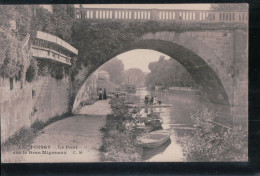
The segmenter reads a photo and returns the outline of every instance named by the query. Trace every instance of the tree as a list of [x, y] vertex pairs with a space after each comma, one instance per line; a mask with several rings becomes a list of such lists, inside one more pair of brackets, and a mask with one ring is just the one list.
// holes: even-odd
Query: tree
[[100, 67], [100, 70], [107, 71], [109, 73], [110, 81], [116, 84], [122, 84], [124, 80], [124, 65], [122, 61], [116, 58], [114, 58], [104, 64]]
[[211, 7], [212, 10], [224, 11], [235, 10], [240, 10], [247, 11], [248, 9], [248, 4], [244, 3], [225, 3], [223, 4], [212, 4]]
[[166, 87], [173, 86], [191, 86], [193, 85], [193, 81], [191, 77], [187, 71], [183, 66], [173, 59], [167, 60], [166, 60], [164, 56], [160, 56], [159, 61], [150, 63], [148, 67], [151, 71], [146, 78], [146, 86], [153, 86], [151, 87], [158, 86], [162, 86]]
[[136, 68], [132, 68], [125, 71], [125, 81], [127, 84], [129, 79], [129, 84], [133, 84], [139, 86], [143, 86], [145, 82], [145, 73], [140, 69]]

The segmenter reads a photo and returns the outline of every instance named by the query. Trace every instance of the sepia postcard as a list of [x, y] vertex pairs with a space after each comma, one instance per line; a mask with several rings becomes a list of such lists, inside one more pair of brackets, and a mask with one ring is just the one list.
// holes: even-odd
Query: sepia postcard
[[248, 4], [242, 3], [222, 4], [89, 4], [29, 5], [0, 5], [0, 106], [1, 128], [1, 163], [71, 163], [124, 162], [248, 162]]

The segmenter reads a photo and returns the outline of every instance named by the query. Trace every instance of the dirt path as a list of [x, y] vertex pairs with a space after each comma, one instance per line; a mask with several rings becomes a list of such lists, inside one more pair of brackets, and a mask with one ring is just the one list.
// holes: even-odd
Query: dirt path
[[96, 102], [92, 105], [90, 105], [82, 107], [82, 108], [79, 112], [79, 114], [96, 115], [104, 115], [111, 114], [112, 112], [111, 105], [109, 104], [109, 100], [100, 100]]
[[[2, 158], [4, 162], [24, 162], [28, 163], [33, 162], [77, 162], [96, 162], [100, 161], [99, 147], [101, 146], [102, 134], [99, 129], [104, 126], [106, 119], [106, 115], [111, 112], [109, 101], [97, 101], [94, 105], [82, 107], [81, 113], [86, 113], [89, 115], [82, 115], [72, 116], [59, 121], [53, 123], [44, 128], [34, 140], [29, 149], [17, 149], [17, 152], [21, 152], [20, 154], [16, 154], [12, 151], [5, 154]], [[23, 151], [27, 151], [27, 153], [23, 155]]]

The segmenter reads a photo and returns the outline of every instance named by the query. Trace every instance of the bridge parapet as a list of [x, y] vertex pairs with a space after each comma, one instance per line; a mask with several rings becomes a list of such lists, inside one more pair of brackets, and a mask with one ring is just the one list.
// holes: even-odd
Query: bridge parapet
[[248, 11], [228, 11], [194, 10], [179, 10], [145, 9], [119, 9], [97, 8], [80, 8], [75, 8], [75, 19], [86, 19], [109, 20], [120, 20], [143, 21], [164, 21], [168, 22], [172, 21], [191, 22], [200, 22], [215, 23], [219, 22], [230, 23], [248, 23]]

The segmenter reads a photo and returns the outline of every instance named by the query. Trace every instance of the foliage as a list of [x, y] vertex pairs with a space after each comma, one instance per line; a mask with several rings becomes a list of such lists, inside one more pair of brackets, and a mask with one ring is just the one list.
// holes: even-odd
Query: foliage
[[110, 81], [116, 84], [120, 84], [123, 83], [124, 79], [124, 65], [122, 61], [116, 58], [114, 58], [110, 60], [104, 64], [100, 67], [100, 70], [107, 71], [109, 73]]
[[130, 162], [137, 161], [141, 161], [142, 148], [134, 146], [134, 142], [135, 134], [131, 132], [124, 126], [124, 122], [133, 120], [132, 116], [128, 112], [127, 106], [124, 103], [121, 99], [116, 98], [111, 100], [111, 106], [113, 109], [113, 114], [107, 116], [106, 122], [105, 126], [100, 129], [102, 131], [104, 135], [102, 141], [102, 145], [100, 148], [102, 161]]
[[24, 35], [29, 32], [30, 26], [30, 22], [32, 13], [31, 9], [29, 5], [1, 5], [0, 8], [0, 27], [4, 29], [9, 29], [10, 27], [10, 21], [14, 20], [16, 22], [17, 28], [17, 32]]
[[[58, 37], [66, 41], [67, 42], [71, 43], [72, 39], [72, 28], [74, 20], [73, 13], [73, 9], [71, 5], [53, 5], [53, 13], [51, 13], [47, 10], [39, 6], [36, 6], [36, 10], [37, 12], [35, 16], [31, 22], [31, 26], [32, 30], [38, 30], [49, 33]], [[78, 70], [74, 68], [77, 66], [77, 58], [73, 56], [72, 61], [71, 59], [72, 64], [71, 68], [66, 68], [65, 70], [64, 66], [59, 64], [53, 63], [50, 64], [42, 62], [39, 66], [40, 66], [40, 74], [42, 75], [46, 75], [48, 71], [51, 75], [57, 79], [62, 79], [64, 75], [65, 72], [67, 76], [71, 74], [73, 78], [78, 72]]]
[[160, 56], [159, 61], [150, 63], [148, 67], [151, 71], [152, 72], [148, 74], [146, 78], [146, 85], [154, 87], [155, 86], [162, 86], [166, 87], [173, 86], [192, 86], [193, 82], [191, 77], [184, 67], [176, 61], [172, 59], [168, 60], [166, 60], [164, 56]]
[[38, 68], [39, 70], [38, 64], [35, 58], [31, 58], [29, 68], [27, 69], [26, 76], [26, 80], [29, 82], [31, 82], [38, 77]]
[[248, 148], [247, 143], [247, 130], [241, 127], [234, 127], [228, 130], [221, 127], [217, 126], [213, 123], [216, 114], [207, 110], [202, 110], [204, 111], [199, 111], [195, 114], [191, 116], [191, 117], [194, 122], [195, 131], [191, 135], [186, 137], [179, 141], [182, 145], [184, 149], [183, 149], [186, 156], [189, 161], [246, 161], [248, 153], [247, 148]]
[[[1, 43], [0, 48], [0, 73], [2, 77], [16, 78], [16, 80], [20, 80], [26, 73], [28, 57], [26, 51], [22, 48], [20, 43], [19, 38], [25, 36], [29, 32], [31, 15], [31, 11], [29, 6], [25, 5], [5, 5], [0, 7], [0, 30], [1, 28], [0, 39]], [[16, 22], [16, 30], [10, 31], [10, 22], [12, 21]], [[14, 34], [17, 34], [15, 38]]]
[[40, 76], [44, 76], [48, 75], [49, 71], [49, 65], [48, 67], [49, 63], [47, 60], [39, 60], [38, 63], [39, 68], [38, 73]]
[[37, 12], [31, 23], [31, 26], [32, 30], [38, 30], [46, 32], [59, 37], [64, 40], [68, 42], [71, 42], [71, 30], [74, 18], [72, 18], [72, 17], [67, 10], [70, 5], [53, 5], [53, 13], [51, 13], [47, 10], [39, 6], [36, 6], [36, 10]]
[[248, 4], [244, 3], [225, 3], [223, 4], [212, 4], [211, 7], [212, 10], [226, 11], [235, 10], [240, 10], [247, 11], [248, 9]]
[[63, 79], [64, 75], [64, 66], [61, 64], [53, 62], [52, 64], [49, 64], [49, 71], [52, 77], [57, 78], [55, 79], [59, 80]]
[[[211, 29], [234, 29], [238, 28], [247, 29], [247, 26], [243, 24], [218, 24], [196, 23], [192, 24], [186, 23], [179, 23], [175, 22], [171, 23], [154, 21], [148, 21], [144, 22], [134, 21], [130, 22], [126, 21], [88, 20], [85, 20], [81, 19], [83, 20], [78, 20], [73, 23], [72, 32], [71, 38], [73, 38], [72, 44], [79, 50], [79, 58], [77, 65], [78, 67], [82, 64], [89, 67], [90, 73], [95, 70], [97, 66], [100, 66], [108, 60], [125, 51], [125, 49], [135, 41], [142, 35], [148, 32], [171, 31], [182, 32], [187, 31], [191, 31]], [[79, 70], [79, 67], [74, 68]]]
[[133, 84], [139, 86], [143, 86], [145, 82], [145, 79], [146, 75], [141, 69], [135, 68], [131, 68], [125, 71], [125, 83], [128, 83], [129, 80], [129, 84]]
[[0, 73], [2, 77], [16, 78], [17, 80], [21, 79], [25, 72], [25, 68], [27, 57], [26, 53], [25, 52], [21, 47], [19, 41], [12, 37], [6, 35], [8, 34], [1, 31], [0, 36], [1, 43], [0, 48]]

